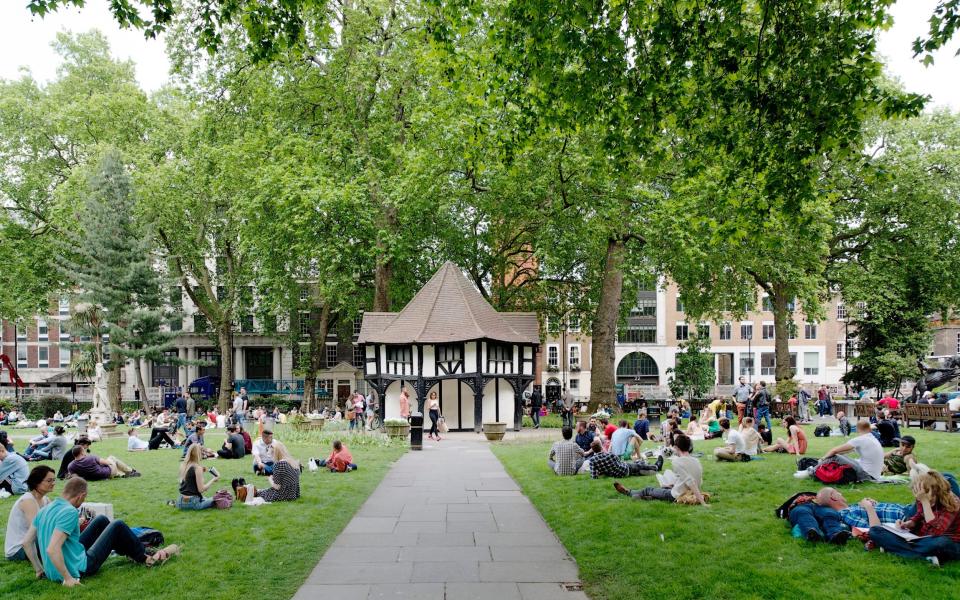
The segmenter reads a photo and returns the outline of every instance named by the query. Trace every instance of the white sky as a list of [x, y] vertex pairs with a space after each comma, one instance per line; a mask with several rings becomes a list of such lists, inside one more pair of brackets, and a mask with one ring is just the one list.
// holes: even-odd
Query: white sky
[[[138, 82], [148, 91], [156, 90], [167, 80], [168, 64], [162, 40], [145, 40], [139, 31], [119, 29], [108, 10], [108, 0], [89, 0], [83, 9], [63, 9], [43, 19], [31, 17], [24, 0], [0, 0], [0, 78], [17, 78], [20, 66], [27, 66], [38, 80], [51, 80], [55, 75], [57, 58], [49, 44], [60, 30], [84, 31], [97, 27], [107, 35], [115, 56], [136, 61]], [[960, 58], [953, 54], [960, 45], [960, 39], [953, 40], [950, 48], [937, 54], [935, 66], [926, 68], [917, 60], [912, 58], [911, 41], [926, 32], [928, 19], [938, 0], [898, 0], [893, 10], [896, 25], [881, 36], [880, 50], [887, 58], [889, 72], [901, 80], [909, 91], [932, 95], [931, 106], [946, 106], [960, 112]]]

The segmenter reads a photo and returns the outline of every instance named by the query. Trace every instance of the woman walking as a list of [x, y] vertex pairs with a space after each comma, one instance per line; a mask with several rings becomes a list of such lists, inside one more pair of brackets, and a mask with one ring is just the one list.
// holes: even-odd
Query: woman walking
[[203, 475], [205, 468], [200, 465], [203, 447], [199, 444], [193, 444], [189, 448], [180, 470], [180, 477], [179, 496], [175, 504], [180, 510], [201, 510], [210, 508], [214, 506], [213, 498], [204, 498], [202, 494], [219, 479], [219, 475], [214, 468], [210, 470], [214, 477], [208, 482], [204, 484]]
[[428, 397], [429, 405], [429, 417], [431, 421], [431, 426], [428, 437], [437, 441], [441, 440], [439, 433], [438, 424], [440, 414], [439, 409], [439, 404], [436, 391], [431, 391]]

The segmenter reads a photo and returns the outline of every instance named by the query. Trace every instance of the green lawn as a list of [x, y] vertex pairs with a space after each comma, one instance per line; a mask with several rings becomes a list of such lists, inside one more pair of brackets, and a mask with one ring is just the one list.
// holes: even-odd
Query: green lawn
[[[774, 517], [774, 509], [795, 492], [820, 488], [816, 481], [793, 479], [795, 460], [787, 455], [765, 455], [763, 460], [746, 463], [716, 463], [711, 452], [721, 441], [695, 442], [695, 451], [704, 451], [704, 489], [714, 494], [714, 503], [706, 507], [683, 506], [651, 501], [636, 501], [615, 493], [610, 479], [591, 480], [588, 476], [557, 478], [544, 463], [551, 443], [515, 443], [493, 446], [494, 451], [578, 562], [586, 593], [595, 600], [621, 600], [625, 598], [755, 598], [759, 599], [860, 598], [957, 598], [958, 563], [936, 570], [924, 561], [908, 561], [875, 551], [867, 553], [856, 539], [843, 548], [822, 544], [815, 545], [791, 537], [786, 522]], [[932, 467], [956, 473], [960, 470], [960, 435], [912, 430], [920, 459]], [[886, 501], [908, 502], [912, 497], [907, 486], [866, 484], [840, 488], [851, 504], [866, 496]], [[806, 427], [812, 457], [821, 455], [841, 438], [813, 438], [813, 426]], [[653, 477], [624, 479], [627, 488], [657, 484]], [[784, 435], [784, 429], [775, 426], [774, 435]]]
[[[326, 457], [333, 435], [343, 435], [361, 469], [347, 475], [305, 471], [301, 482], [302, 496], [299, 501], [251, 507], [236, 504], [228, 511], [182, 512], [165, 504], [176, 496], [180, 450], [128, 453], [125, 438], [92, 445], [97, 455], [114, 455], [143, 473], [143, 477], [90, 483], [89, 501], [114, 503], [115, 516], [134, 526], [150, 526], [163, 531], [168, 543], [178, 543], [184, 551], [161, 567], [150, 569], [113, 556], [95, 577], [83, 580], [83, 586], [69, 593], [72, 599], [130, 598], [181, 599], [188, 595], [211, 599], [234, 600], [245, 592], [280, 599], [291, 598], [330, 544], [405, 449], [405, 445], [351, 443], [346, 435], [325, 432], [321, 435], [278, 431], [276, 438], [286, 442], [296, 457], [305, 463], [308, 456]], [[65, 597], [62, 587], [44, 580], [37, 581], [28, 563], [0, 560], [0, 598], [41, 600]], [[217, 460], [204, 461], [219, 470], [222, 478], [211, 491], [221, 487], [229, 489], [231, 478], [243, 475], [249, 483], [266, 484], [266, 479], [252, 476], [250, 460]], [[14, 498], [0, 501], [0, 532], [4, 531]], [[205, 444], [216, 449], [222, 441], [221, 434], [209, 433]], [[17, 439], [16, 446], [20, 450], [25, 443]], [[54, 494], [63, 489], [60, 481]]]

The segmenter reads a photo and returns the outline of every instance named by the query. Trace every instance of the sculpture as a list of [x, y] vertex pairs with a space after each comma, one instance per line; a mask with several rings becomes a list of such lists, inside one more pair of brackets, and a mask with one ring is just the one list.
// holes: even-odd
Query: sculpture
[[93, 394], [93, 412], [110, 412], [110, 407], [107, 390], [108, 385], [106, 372], [102, 362], [97, 362], [95, 366], [95, 374]]
[[917, 364], [920, 371], [920, 375], [907, 402], [914, 403], [918, 402], [921, 398], [924, 392], [935, 389], [956, 378], [960, 377], [960, 355], [948, 358], [941, 362], [941, 366], [936, 368], [931, 368], [926, 366], [921, 359], [918, 359]]

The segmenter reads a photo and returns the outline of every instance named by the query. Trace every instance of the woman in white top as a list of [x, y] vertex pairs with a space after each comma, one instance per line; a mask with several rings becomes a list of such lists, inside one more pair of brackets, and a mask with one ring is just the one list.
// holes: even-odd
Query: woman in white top
[[438, 423], [440, 415], [440, 409], [437, 394], [435, 391], [431, 391], [428, 397], [428, 401], [429, 417], [431, 421], [431, 427], [428, 436], [429, 439], [441, 440], [438, 427]]
[[46, 496], [53, 491], [56, 481], [56, 471], [47, 465], [33, 467], [26, 481], [29, 492], [20, 496], [13, 506], [7, 524], [5, 539], [5, 557], [9, 560], [28, 560], [22, 546], [22, 542], [39, 510], [49, 504], [51, 500]]

